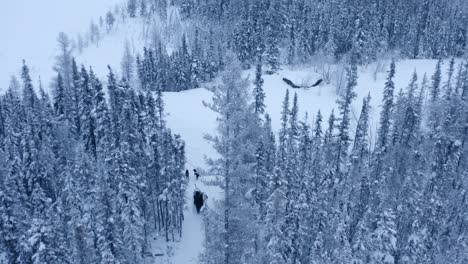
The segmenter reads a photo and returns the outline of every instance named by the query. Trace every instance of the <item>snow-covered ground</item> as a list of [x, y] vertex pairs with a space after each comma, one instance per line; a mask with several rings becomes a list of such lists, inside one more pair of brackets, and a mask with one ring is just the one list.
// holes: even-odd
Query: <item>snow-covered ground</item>
[[57, 53], [57, 47], [56, 40], [58, 33], [62, 31], [73, 36], [79, 33], [85, 32], [93, 19], [96, 23], [100, 16], [104, 16], [106, 12], [117, 4], [125, 2], [121, 0], [11, 0], [9, 1], [2, 1], [0, 11], [0, 88], [4, 88], [8, 86], [10, 75], [17, 74], [21, 66], [21, 62], [24, 58], [30, 67], [34, 81], [40, 76], [48, 82], [53, 73], [52, 67], [54, 62], [54, 58]]
[[203, 105], [203, 101], [207, 102], [211, 101], [212, 93], [205, 89], [201, 88], [192, 90], [180, 92], [169, 92], [164, 94], [164, 98], [166, 106], [168, 126], [176, 133], [180, 134], [186, 143], [187, 166], [193, 168], [201, 168], [206, 171], [205, 157], [215, 157], [216, 153], [209, 143], [203, 138], [207, 134], [214, 134], [216, 129], [216, 114], [212, 111]]
[[[165, 252], [165, 263], [175, 264], [190, 263], [198, 263], [198, 256], [203, 251], [204, 231], [204, 227], [202, 219], [202, 215], [197, 213], [193, 204], [193, 193], [197, 188], [208, 195], [207, 208], [215, 200], [221, 199], [222, 195], [222, 190], [217, 186], [206, 184], [215, 176], [205, 175], [208, 168], [205, 162], [205, 157], [215, 157], [216, 153], [209, 143], [204, 138], [204, 134], [214, 134], [216, 125], [216, 114], [203, 105], [202, 101], [210, 101], [211, 97], [211, 93], [205, 89], [196, 89], [177, 93], [173, 92], [164, 94], [164, 98], [166, 106], [168, 126], [176, 133], [180, 134], [186, 143], [186, 152], [187, 162], [186, 167], [190, 172], [190, 180], [187, 187], [186, 196], [186, 204], [184, 210], [184, 221], [181, 241], [167, 245]], [[193, 170], [194, 168], [201, 172], [201, 177], [198, 181], [194, 179]]]
[[104, 79], [107, 74], [107, 66], [111, 65], [115, 72], [119, 72], [125, 44], [127, 41], [131, 51], [134, 56], [142, 52], [144, 46], [151, 46], [154, 41], [158, 40], [166, 44], [166, 48], [169, 53], [180, 44], [182, 34], [187, 33], [189, 25], [180, 21], [179, 8], [172, 6], [168, 7], [165, 19], [155, 15], [149, 20], [141, 18], [123, 18], [118, 14], [114, 27], [109, 30], [101, 28], [99, 43], [87, 43], [80, 52], [77, 46], [78, 34], [85, 38], [92, 21], [98, 25], [100, 17], [104, 18], [107, 11], [126, 10], [125, 0], [69, 0], [65, 1], [55, 0], [43, 0], [39, 1], [27, 0], [17, 0], [4, 2], [0, 11], [0, 35], [2, 39], [0, 43], [0, 91], [6, 90], [12, 75], [19, 75], [23, 58], [27, 62], [33, 81], [37, 82], [40, 78], [46, 90], [55, 73], [53, 69], [56, 56], [59, 52], [57, 42], [57, 37], [60, 32], [65, 32], [73, 42], [73, 55], [79, 64], [91, 66], [97, 75]]
[[[166, 243], [161, 239], [153, 240], [152, 250], [153, 256], [146, 259], [146, 263], [182, 264], [194, 264], [199, 263], [198, 258], [203, 249], [204, 235], [203, 210], [210, 207], [214, 200], [219, 200], [222, 196], [222, 191], [219, 187], [209, 184], [210, 180], [213, 176], [207, 175], [202, 175], [200, 179], [196, 180], [192, 172], [191, 172], [185, 195], [186, 197], [186, 203], [184, 207], [184, 220], [182, 228], [182, 237], [179, 241]], [[208, 198], [201, 212], [197, 214], [193, 201], [193, 194], [195, 190], [199, 190], [207, 194]], [[193, 167], [187, 166], [187, 168], [191, 171]]]
[[142, 20], [138, 18], [139, 19], [127, 19], [125, 23], [112, 30], [100, 40], [98, 44], [93, 44], [84, 49], [82, 53], [76, 56], [77, 62], [81, 64], [92, 66], [94, 71], [103, 79], [107, 73], [107, 65], [110, 65], [117, 72], [121, 72], [120, 63], [122, 59], [126, 41], [129, 45], [130, 51], [134, 54], [141, 52], [142, 48], [146, 45], [145, 36], [141, 28]]
[[183, 33], [186, 32], [188, 25], [180, 21], [180, 17], [178, 8], [170, 5], [167, 9], [167, 17], [164, 19], [156, 15], [149, 20], [141, 18], [127, 18], [104, 36], [97, 45], [95, 44], [88, 46], [81, 54], [77, 54], [76, 58], [79, 63], [92, 66], [94, 70], [100, 77], [104, 78], [107, 74], [107, 65], [112, 66], [115, 72], [120, 72], [120, 65], [123, 55], [126, 41], [129, 45], [130, 51], [134, 57], [142, 53], [144, 46], [154, 48], [155, 41], [159, 41], [166, 45], [166, 50], [170, 52], [180, 45]]
[[[336, 91], [337, 76], [332, 77], [329, 84], [323, 83], [319, 86], [308, 89], [293, 89], [284, 82], [281, 78], [287, 78], [298, 84], [309, 84], [314, 83], [319, 79], [325, 78], [321, 67], [311, 66], [305, 66], [300, 68], [294, 68], [284, 67], [284, 69], [273, 75], [263, 75], [264, 81], [264, 88], [266, 95], [266, 112], [271, 116], [273, 129], [279, 130], [280, 126], [280, 122], [282, 102], [287, 89], [289, 89], [290, 94], [291, 104], [294, 93], [298, 93], [298, 98], [300, 114], [299, 117], [303, 119], [307, 111], [309, 123], [312, 123], [319, 109], [324, 117], [324, 124], [333, 108], [338, 115], [336, 101], [338, 98]], [[366, 66], [359, 67], [358, 72], [358, 84], [356, 89], [357, 97], [353, 104], [353, 115], [352, 119], [358, 120], [362, 104], [362, 99], [370, 93], [372, 98], [371, 103], [372, 107], [371, 124], [374, 124], [374, 130], [379, 117], [381, 103], [384, 85], [387, 77], [390, 61], [379, 61]], [[396, 62], [396, 74], [394, 80], [396, 89], [395, 96], [401, 88], [405, 90], [411, 79], [415, 70], [418, 75], [418, 83], [420, 84], [425, 73], [429, 83], [435, 68], [436, 60], [401, 60]], [[253, 69], [248, 71], [244, 72], [244, 76], [252, 81], [255, 75]], [[442, 71], [447, 71], [448, 61], [442, 66]], [[332, 68], [340, 68], [340, 66], [333, 65]], [[380, 69], [376, 72], [376, 68]]]

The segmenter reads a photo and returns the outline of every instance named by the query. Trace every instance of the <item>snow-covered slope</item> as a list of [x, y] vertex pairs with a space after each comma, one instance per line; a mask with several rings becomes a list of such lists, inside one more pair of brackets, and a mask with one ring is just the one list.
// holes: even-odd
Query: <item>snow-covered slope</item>
[[77, 54], [76, 59], [81, 64], [92, 66], [95, 72], [102, 78], [106, 76], [107, 72], [107, 65], [111, 66], [118, 72], [120, 72], [120, 65], [123, 55], [124, 48], [126, 41], [129, 45], [130, 51], [134, 54], [139, 53], [146, 44], [146, 38], [142, 28], [142, 19], [127, 19], [126, 23], [120, 25], [112, 30], [99, 41], [99, 43], [88, 46], [81, 54]]
[[115, 5], [123, 2], [123, 0], [69, 0], [65, 1], [61, 0], [16, 0], [12, 1], [2, 1], [0, 11], [0, 35], [2, 40], [0, 42], [0, 88], [5, 88], [8, 84], [10, 76], [17, 73], [21, 66], [22, 59], [25, 59], [31, 67], [31, 72], [35, 81], [40, 76], [48, 82], [53, 72], [52, 68], [57, 50], [56, 40], [58, 33], [62, 31], [67, 33], [72, 36], [86, 31], [91, 21], [97, 22], [100, 16], [104, 16], [107, 11]]
[[138, 17], [136, 18], [127, 18], [109, 32], [100, 40], [98, 44], [93, 44], [89, 46], [80, 54], [76, 54], [76, 58], [79, 63], [92, 66], [99, 77], [105, 77], [107, 73], [107, 65], [111, 65], [116, 72], [120, 72], [120, 64], [124, 51], [125, 43], [129, 43], [130, 51], [134, 57], [142, 52], [144, 47], [153, 47], [154, 43], [158, 41], [165, 44], [167, 52], [170, 52], [179, 46], [183, 35], [187, 30], [188, 25], [180, 20], [179, 9], [174, 6], [169, 6], [166, 11], [167, 17], [163, 18], [155, 14], [150, 19]]
[[[2, 39], [0, 43], [0, 91], [7, 89], [11, 75], [18, 75], [21, 67], [21, 62], [24, 58], [30, 68], [31, 77], [35, 82], [40, 78], [47, 88], [50, 81], [55, 75], [53, 68], [55, 56], [59, 53], [57, 39], [59, 32], [65, 32], [71, 39], [74, 45], [73, 54], [79, 64], [91, 66], [99, 77], [104, 78], [107, 73], [107, 65], [111, 65], [116, 72], [120, 72], [120, 62], [122, 58], [125, 42], [129, 43], [130, 50], [134, 56], [142, 52], [143, 46], [150, 46], [156, 41], [160, 41], [165, 44], [169, 53], [179, 45], [183, 34], [187, 32], [188, 24], [180, 20], [179, 9], [174, 6], [169, 6], [164, 18], [154, 15], [150, 18], [130, 18], [115, 12], [126, 12], [126, 0], [70, 0], [66, 1], [52, 0], [33, 1], [29, 0], [17, 0], [4, 2], [0, 11], [0, 35]], [[97, 24], [110, 9], [117, 17], [113, 28], [107, 30], [105, 25], [100, 27], [100, 37], [97, 43], [86, 43], [91, 21]], [[85, 47], [80, 51], [77, 46], [78, 35], [84, 37]]]

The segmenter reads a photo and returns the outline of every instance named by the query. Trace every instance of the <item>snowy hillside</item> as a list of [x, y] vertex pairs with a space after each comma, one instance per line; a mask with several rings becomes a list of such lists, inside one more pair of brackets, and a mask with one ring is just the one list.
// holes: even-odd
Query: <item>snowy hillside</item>
[[77, 54], [77, 60], [86, 65], [92, 65], [100, 76], [104, 77], [107, 73], [107, 65], [111, 65], [115, 69], [120, 72], [120, 66], [125, 47], [125, 43], [128, 43], [132, 56], [136, 57], [136, 55], [141, 54], [144, 46], [154, 48], [154, 42], [159, 41], [165, 45], [167, 52], [170, 52], [180, 45], [180, 40], [187, 27], [180, 19], [178, 7], [170, 6], [167, 9], [167, 17], [165, 18], [158, 16], [153, 17], [149, 20], [144, 18], [128, 18], [114, 29], [102, 37], [98, 44], [92, 45], [84, 49], [82, 53]]
[[31, 66], [31, 71], [35, 81], [40, 76], [47, 82], [53, 75], [53, 71], [54, 59], [58, 52], [56, 40], [58, 33], [62, 31], [72, 36], [86, 32], [91, 21], [98, 22], [100, 16], [104, 16], [106, 12], [117, 4], [123, 3], [123, 0], [71, 0], [67, 1], [53, 0], [44, 0], [38, 1], [24, 0], [4, 1], [0, 10], [0, 35], [3, 39], [0, 43], [0, 88], [5, 89], [8, 85], [11, 75], [16, 75], [21, 67], [21, 62], [24, 58]]
[[[101, 25], [101, 19], [105, 19], [106, 12], [125, 12], [125, 0], [110, 0], [94, 2], [72, 1], [68, 2], [49, 0], [45, 2], [35, 2], [31, 4], [26, 0], [21, 0], [8, 3], [6, 8], [1, 10], [0, 23], [6, 25], [10, 23], [18, 25], [14, 27], [0, 27], [0, 34], [9, 37], [0, 44], [0, 89], [5, 90], [8, 86], [11, 76], [18, 74], [23, 58], [29, 64], [33, 80], [41, 79], [47, 85], [56, 74], [53, 69], [55, 58], [59, 53], [57, 39], [59, 32], [65, 32], [72, 40], [72, 54], [80, 64], [91, 65], [99, 77], [106, 77], [108, 64], [120, 73], [120, 65], [126, 43], [128, 43], [132, 56], [140, 54], [145, 46], [152, 47], [155, 41], [160, 41], [165, 44], [167, 51], [170, 52], [179, 46], [182, 35], [187, 32], [188, 25], [180, 19], [179, 9], [174, 6], [169, 6], [166, 11], [167, 17], [154, 16], [150, 19], [140, 18], [116, 17], [116, 22], [110, 30], [106, 30], [106, 25]], [[89, 38], [90, 31], [89, 26], [91, 22], [99, 26], [99, 40], [95, 43], [87, 43], [84, 39]], [[48, 13], [49, 9], [57, 9], [62, 11], [52, 13], [44, 19], [36, 14]], [[80, 51], [79, 45], [80, 38], [85, 42]], [[93, 8], [82, 8], [92, 2]]]

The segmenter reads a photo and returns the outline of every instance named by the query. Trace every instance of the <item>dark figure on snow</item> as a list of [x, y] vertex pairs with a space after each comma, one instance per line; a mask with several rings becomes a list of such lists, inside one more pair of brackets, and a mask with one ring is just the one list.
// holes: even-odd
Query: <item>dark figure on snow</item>
[[196, 208], [198, 214], [200, 211], [200, 210], [204, 203], [204, 195], [201, 191], [197, 190], [194, 193], [194, 204]]
[[286, 78], [283, 78], [283, 81], [287, 84], [293, 88], [301, 88], [301, 86], [296, 85], [290, 80]]
[[313, 87], [315, 87], [321, 84], [323, 80], [321, 79], [317, 80], [314, 84], [309, 86], [301, 85], [297, 85], [295, 84], [290, 80], [286, 78], [283, 78], [283, 81], [287, 84], [293, 88], [303, 88], [307, 89]]
[[311, 86], [314, 87], [315, 87], [321, 84], [323, 80], [324, 79], [319, 79], [319, 81], [318, 79], [316, 83]]
[[185, 172], [186, 179], [187, 178], [189, 178], [189, 172], [188, 168]]
[[195, 168], [194, 170], [193, 168], [194, 174], [195, 176], [197, 180], [199, 180], [197, 179], [201, 176], [200, 175]]

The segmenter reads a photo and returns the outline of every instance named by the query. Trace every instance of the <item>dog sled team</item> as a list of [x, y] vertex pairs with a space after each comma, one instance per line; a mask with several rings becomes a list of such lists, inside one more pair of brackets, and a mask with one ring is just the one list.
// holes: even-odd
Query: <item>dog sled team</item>
[[[194, 191], [193, 198], [194, 204], [198, 214], [199, 213], [200, 213], [201, 208], [204, 206], [208, 197], [205, 193], [203, 193], [195, 184], [196, 190]], [[198, 180], [200, 177], [200, 173], [195, 169], [193, 169], [193, 175], [194, 175], [196, 180]], [[188, 180], [190, 177], [190, 173], [188, 169], [185, 172], [185, 176], [186, 176]]]

